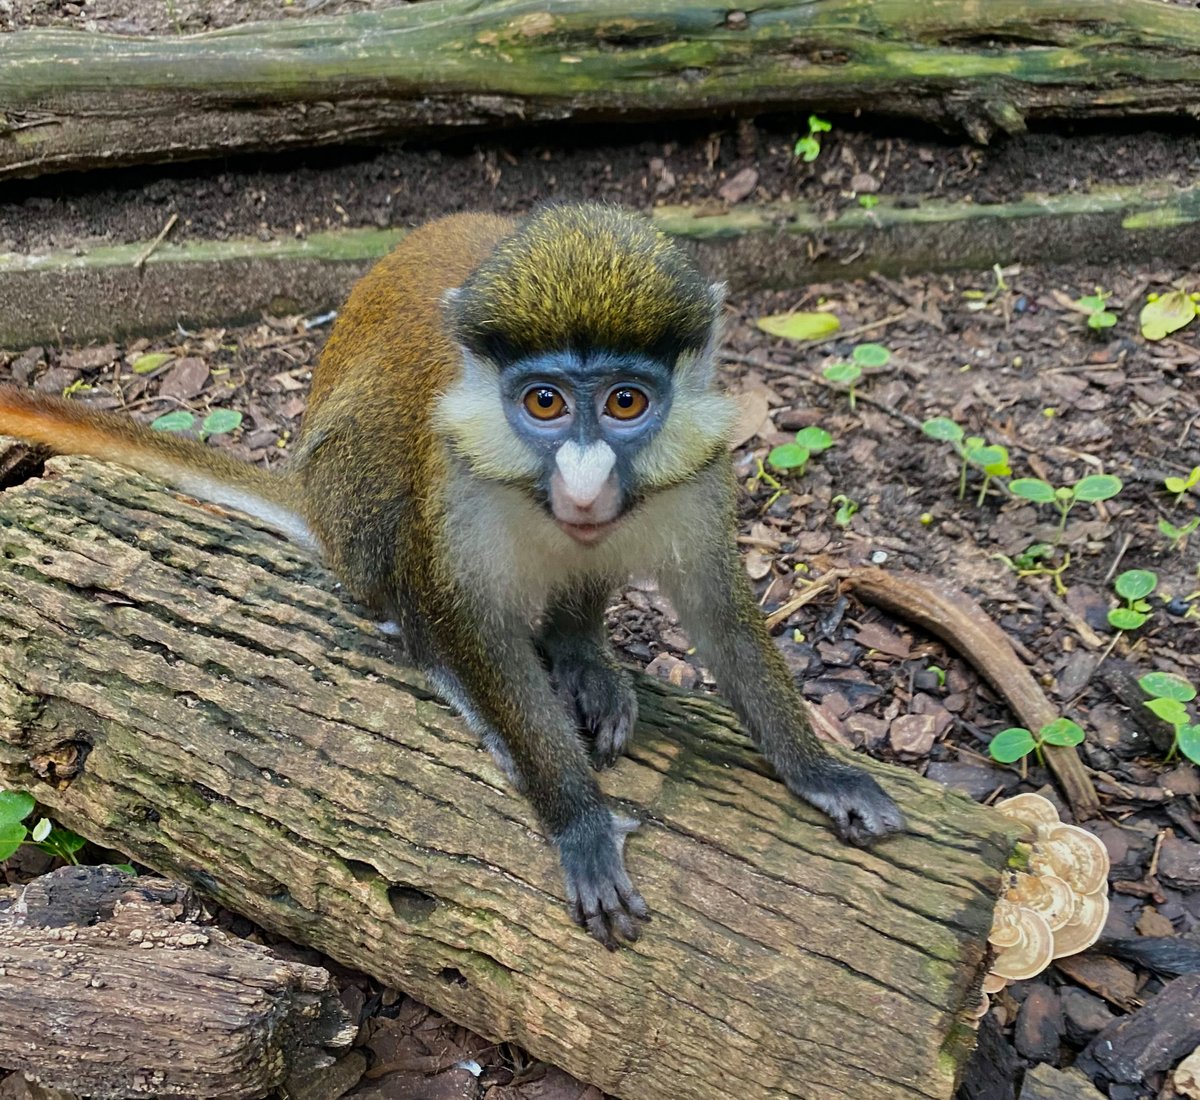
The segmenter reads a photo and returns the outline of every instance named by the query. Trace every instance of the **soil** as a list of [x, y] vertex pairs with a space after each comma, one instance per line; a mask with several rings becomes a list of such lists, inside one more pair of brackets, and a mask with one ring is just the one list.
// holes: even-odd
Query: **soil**
[[[740, 538], [747, 568], [769, 613], [836, 564], [873, 562], [949, 580], [975, 599], [1007, 633], [1058, 708], [1088, 731], [1080, 751], [1102, 796], [1104, 819], [1090, 824], [1109, 847], [1114, 865], [1110, 936], [1174, 937], [1200, 945], [1200, 865], [1200, 784], [1195, 767], [1154, 750], [1140, 712], [1119, 700], [1106, 673], [1126, 661], [1136, 674], [1168, 670], [1200, 684], [1200, 531], [1172, 547], [1159, 521], [1183, 527], [1200, 513], [1200, 486], [1175, 499], [1161, 484], [1200, 465], [1200, 322], [1153, 343], [1140, 334], [1137, 319], [1148, 293], [1200, 290], [1200, 268], [1030, 268], [831, 283], [730, 302], [722, 374], [745, 414], [733, 456], [743, 487]], [[592, 131], [551, 146], [545, 135], [364, 152], [263, 166], [246, 163], [34, 181], [0, 191], [0, 248], [24, 252], [147, 239], [175, 212], [177, 237], [306, 233], [332, 225], [408, 224], [456, 209], [520, 210], [545, 197], [600, 197], [643, 207], [655, 201], [710, 201], [742, 171], [757, 173], [742, 201], [789, 197], [831, 202], [846, 191], [950, 195], [993, 201], [1033, 188], [1059, 189], [1153, 177], [1189, 182], [1200, 162], [1196, 135], [1040, 134], [985, 149], [835, 128], [814, 167], [791, 157], [795, 123], [638, 130], [622, 144], [611, 131]], [[830, 595], [785, 617], [776, 638], [811, 700], [843, 724], [849, 742], [987, 800], [1000, 792], [1053, 787], [1037, 762], [1005, 768], [988, 761], [988, 740], [1015, 721], [963, 654], [879, 611]], [[84, 348], [43, 347], [0, 352], [0, 378], [151, 420], [170, 411], [237, 410], [241, 423], [209, 441], [259, 463], [279, 463], [295, 440], [325, 328], [294, 318], [266, 318], [255, 326]], [[494, 1100], [600, 1097], [554, 1071], [534, 1084], [519, 1051], [487, 1046], [361, 976], [346, 976], [371, 1030], [398, 1018], [411, 1058], [452, 1047], [481, 1065], [480, 1094]], [[997, 997], [984, 1028], [1017, 1040], [1009, 1077], [1036, 1061], [1069, 1066], [1093, 1035], [1067, 1009], [1110, 986], [1083, 967], [1058, 967]], [[1077, 503], [1059, 541], [1055, 509], [1023, 502], [971, 468], [962, 500], [956, 453], [920, 433], [921, 420], [945, 416], [1008, 451], [1013, 477], [1039, 477], [1057, 487], [1100, 472], [1121, 478], [1122, 492], [1104, 503]], [[658, 593], [634, 586], [613, 606], [609, 625], [624, 660], [686, 687], [713, 688]], [[1138, 631], [1118, 637], [1107, 622], [1116, 575], [1135, 567], [1158, 575], [1148, 622]], [[841, 331], [821, 344], [794, 345], [758, 330], [758, 317], [797, 310], [834, 313]], [[761, 474], [770, 450], [811, 424], [827, 429], [835, 442], [800, 474]], [[859, 383], [856, 402], [821, 375], [864, 340], [885, 345], [891, 360]], [[1019, 1027], [1033, 988], [1070, 1024], [1040, 1054], [1021, 1042]], [[1093, 331], [1074, 303], [1100, 286], [1117, 321], [1110, 330]], [[1165, 980], [1146, 967], [1110, 960], [1139, 990], [1136, 1003], [1150, 1002]], [[1159, 1094], [1165, 1066], [1128, 1091], [1110, 1090], [1112, 1098]], [[963, 1095], [980, 1095], [984, 1069], [971, 1069]], [[49, 5], [18, 4], [18, 17], [35, 21]], [[1035, 544], [1050, 544], [1049, 558], [1020, 559]], [[845, 524], [835, 514], [846, 499], [857, 507]], [[1165, 837], [1175, 862], [1159, 865]]]

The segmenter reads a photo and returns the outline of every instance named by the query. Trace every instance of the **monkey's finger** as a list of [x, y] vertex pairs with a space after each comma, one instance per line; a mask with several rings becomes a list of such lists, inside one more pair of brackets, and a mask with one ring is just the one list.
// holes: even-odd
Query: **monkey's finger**
[[642, 921], [647, 921], [651, 920], [648, 905], [638, 891], [632, 887], [631, 882], [623, 885], [618, 885], [618, 893], [624, 909], [634, 917]]
[[593, 898], [589, 907], [579, 904], [576, 908], [576, 920], [591, 936], [602, 944], [608, 950], [615, 951], [619, 945], [604, 914], [600, 909], [597, 901]]

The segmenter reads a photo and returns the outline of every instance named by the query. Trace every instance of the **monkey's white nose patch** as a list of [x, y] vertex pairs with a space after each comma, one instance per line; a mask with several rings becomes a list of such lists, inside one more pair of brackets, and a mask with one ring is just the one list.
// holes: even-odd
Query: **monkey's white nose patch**
[[556, 456], [556, 462], [567, 495], [577, 507], [585, 508], [595, 502], [611, 473], [616, 459], [615, 451], [606, 443], [601, 440], [583, 447], [571, 439], [559, 446]]

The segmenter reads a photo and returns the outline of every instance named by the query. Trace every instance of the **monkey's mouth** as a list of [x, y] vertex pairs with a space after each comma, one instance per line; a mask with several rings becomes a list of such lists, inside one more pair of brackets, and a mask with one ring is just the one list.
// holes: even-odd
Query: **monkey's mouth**
[[616, 528], [619, 522], [619, 518], [596, 524], [585, 524], [571, 523], [556, 518], [556, 522], [563, 531], [574, 540], [584, 545], [592, 545], [598, 543]]

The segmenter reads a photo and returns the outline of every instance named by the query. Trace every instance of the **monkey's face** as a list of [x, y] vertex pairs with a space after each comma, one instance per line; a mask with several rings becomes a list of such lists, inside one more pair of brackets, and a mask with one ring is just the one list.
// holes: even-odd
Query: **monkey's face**
[[508, 427], [539, 460], [537, 494], [557, 525], [575, 541], [589, 545], [605, 538], [640, 495], [635, 459], [657, 434], [669, 414], [672, 394], [670, 374], [662, 365], [646, 357], [600, 352], [582, 353], [568, 352], [530, 357], [516, 362], [500, 373], [500, 391]]
[[649, 356], [600, 350], [539, 353], [500, 365], [463, 347], [461, 380], [438, 402], [437, 425], [475, 476], [525, 488], [568, 537], [583, 545], [599, 544], [642, 501], [654, 493], [686, 481], [721, 453], [735, 412], [731, 401], [714, 388], [710, 346], [678, 357], [670, 366]]

